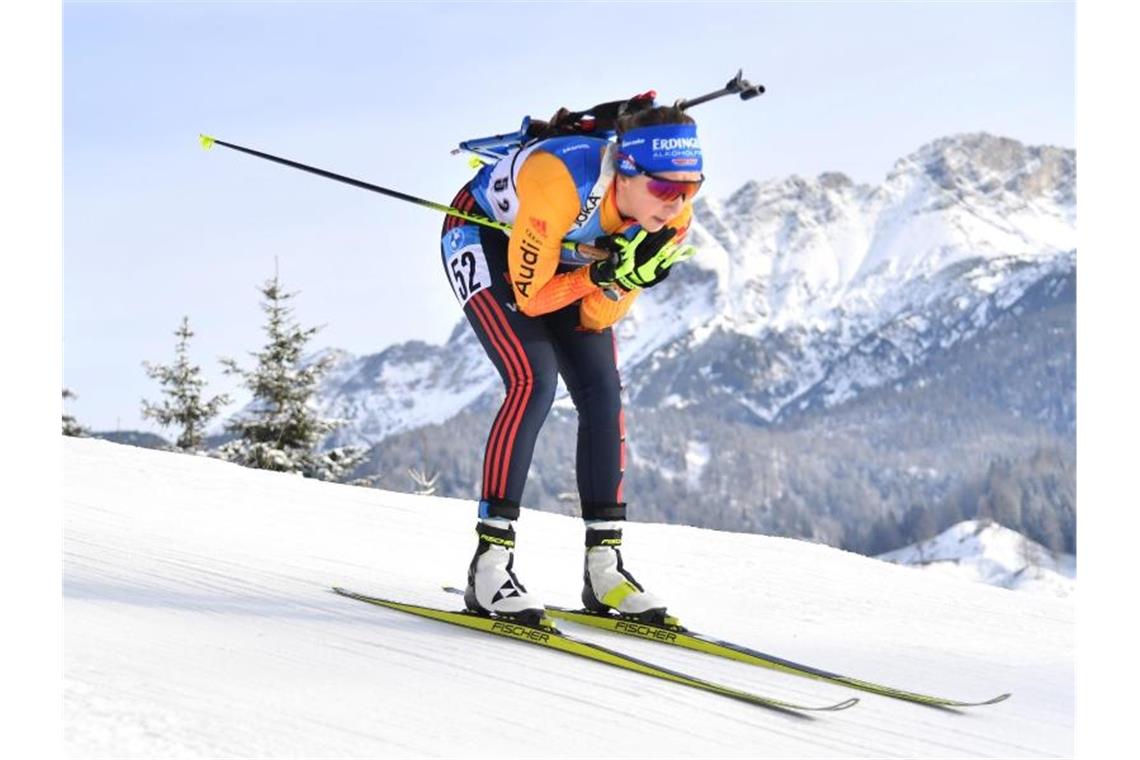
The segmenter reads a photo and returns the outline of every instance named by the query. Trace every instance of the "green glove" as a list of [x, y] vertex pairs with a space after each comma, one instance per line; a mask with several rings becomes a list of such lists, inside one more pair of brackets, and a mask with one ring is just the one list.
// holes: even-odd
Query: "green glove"
[[662, 249], [661, 254], [664, 258], [663, 259], [662, 265], [666, 270], [674, 264], [688, 259], [695, 255], [697, 251], [696, 245], [679, 245], [674, 243], [670, 243]]
[[610, 258], [595, 264], [591, 274], [596, 284], [604, 286], [615, 283], [627, 291], [653, 286], [667, 276], [668, 268], [680, 255], [691, 256], [691, 252], [687, 253], [671, 242], [676, 233], [676, 229], [667, 227], [651, 234], [642, 229], [630, 240], [619, 234], [603, 237], [595, 241], [594, 246], [610, 253]]

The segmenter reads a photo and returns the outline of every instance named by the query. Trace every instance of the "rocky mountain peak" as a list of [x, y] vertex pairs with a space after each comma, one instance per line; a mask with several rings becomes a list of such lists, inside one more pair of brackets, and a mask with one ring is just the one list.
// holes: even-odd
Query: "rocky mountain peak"
[[1043, 199], [1062, 204], [1074, 203], [1075, 151], [1053, 146], [1028, 146], [1014, 139], [979, 132], [963, 134], [938, 139], [921, 147], [913, 153], [897, 162], [888, 178], [888, 183], [902, 176], [921, 175], [941, 189], [997, 198], [1009, 193], [1026, 200]]

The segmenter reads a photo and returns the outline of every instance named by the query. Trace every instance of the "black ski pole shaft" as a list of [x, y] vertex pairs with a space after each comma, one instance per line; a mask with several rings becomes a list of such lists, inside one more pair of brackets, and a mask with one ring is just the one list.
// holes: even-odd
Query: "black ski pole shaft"
[[[263, 159], [304, 171], [320, 176], [435, 210], [473, 220], [473, 215], [466, 215], [458, 210], [448, 206], [370, 183], [260, 151], [221, 140], [202, 134], [200, 140], [203, 147], [207, 149], [216, 144]], [[487, 219], [482, 219], [497, 227], [501, 224]]]

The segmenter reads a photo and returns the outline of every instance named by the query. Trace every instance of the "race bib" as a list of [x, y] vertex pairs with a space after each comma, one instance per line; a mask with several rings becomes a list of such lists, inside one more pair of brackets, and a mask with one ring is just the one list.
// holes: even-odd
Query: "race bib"
[[461, 306], [465, 306], [472, 296], [491, 285], [491, 280], [484, 252], [480, 242], [479, 229], [471, 225], [460, 225], [446, 234], [442, 241], [445, 268], [455, 295]]

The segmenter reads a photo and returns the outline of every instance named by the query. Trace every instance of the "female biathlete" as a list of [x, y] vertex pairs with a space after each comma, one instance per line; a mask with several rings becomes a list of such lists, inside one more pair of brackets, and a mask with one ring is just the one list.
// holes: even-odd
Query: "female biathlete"
[[[677, 107], [661, 106], [624, 116], [617, 123], [617, 141], [576, 135], [550, 138], [530, 143], [483, 169], [456, 195], [453, 207], [513, 225], [510, 234], [450, 216], [442, 229], [443, 265], [470, 325], [505, 383], [506, 395], [486, 442], [477, 528], [478, 546], [469, 568], [465, 602], [472, 611], [528, 620], [542, 613], [542, 603], [519, 582], [513, 568], [514, 530], [535, 440], [554, 399], [558, 374], [562, 376], [579, 416], [576, 469], [586, 545], [583, 602], [589, 610], [618, 612], [645, 620], [664, 620], [666, 603], [644, 589], [624, 567], [619, 547], [627, 511], [623, 497], [624, 431], [613, 324], [627, 312], [641, 290], [661, 283], [674, 263], [692, 254], [692, 246], [681, 246], [690, 221], [692, 200], [704, 179], [695, 122]], [[563, 245], [563, 241], [591, 244], [609, 257], [594, 259]]]

